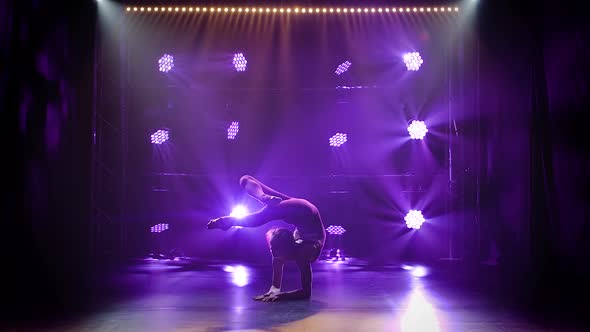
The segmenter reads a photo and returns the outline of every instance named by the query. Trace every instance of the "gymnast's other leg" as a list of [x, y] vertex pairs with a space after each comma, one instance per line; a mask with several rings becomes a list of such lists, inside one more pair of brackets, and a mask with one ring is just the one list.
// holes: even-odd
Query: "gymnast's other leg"
[[264, 204], [272, 206], [277, 204], [284, 200], [290, 199], [291, 197], [277, 191], [267, 186], [258, 180], [253, 177], [249, 175], [245, 175], [240, 178], [239, 183], [249, 195], [255, 198]]

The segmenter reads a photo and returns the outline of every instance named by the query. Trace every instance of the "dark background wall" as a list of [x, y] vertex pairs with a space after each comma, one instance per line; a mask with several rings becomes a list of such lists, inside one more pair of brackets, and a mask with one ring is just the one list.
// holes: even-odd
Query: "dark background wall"
[[482, 217], [485, 237], [499, 249], [505, 285], [526, 285], [526, 287], [514, 287], [515, 293], [526, 297], [536, 305], [557, 308], [559, 304], [586, 293], [588, 288], [581, 282], [587, 276], [588, 234], [588, 146], [580, 139], [581, 109], [588, 109], [588, 65], [587, 60], [588, 48], [588, 25], [573, 3], [560, 4], [528, 2], [516, 4], [502, 2], [481, 2], [479, 20], [480, 55], [480, 102], [483, 132], [482, 147]]
[[91, 122], [93, 73], [92, 63], [94, 4], [88, 1], [62, 6], [49, 1], [3, 1], [0, 6], [1, 64], [0, 99], [4, 129], [3, 140], [8, 152], [3, 156], [2, 251], [7, 259], [3, 270], [4, 280], [2, 290], [3, 303], [2, 316], [13, 318], [49, 309], [49, 311], [85, 303], [89, 295], [91, 262], [87, 248], [89, 219]]

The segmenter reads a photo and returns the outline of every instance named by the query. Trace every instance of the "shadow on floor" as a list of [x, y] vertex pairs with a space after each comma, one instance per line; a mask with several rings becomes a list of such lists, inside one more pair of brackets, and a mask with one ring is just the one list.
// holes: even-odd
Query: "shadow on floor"
[[211, 327], [206, 330], [208, 332], [216, 332], [236, 330], [274, 330], [276, 327], [307, 318], [320, 312], [326, 307], [325, 303], [318, 301], [301, 300], [297, 301], [293, 301], [270, 303], [259, 303], [255, 313], [256, 319], [234, 320], [218, 327]]

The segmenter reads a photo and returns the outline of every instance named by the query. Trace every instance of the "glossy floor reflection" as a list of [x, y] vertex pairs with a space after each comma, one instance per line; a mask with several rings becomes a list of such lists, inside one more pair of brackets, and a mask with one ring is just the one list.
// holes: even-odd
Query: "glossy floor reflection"
[[[512, 331], [576, 331], [565, 327], [549, 327], [534, 321], [493, 296], [493, 285], [482, 282], [481, 287], [467, 287], [460, 277], [454, 279], [447, 268], [402, 264], [372, 268], [361, 262], [350, 261], [343, 264], [319, 262], [314, 265], [313, 299], [308, 301], [266, 303], [253, 301], [252, 297], [266, 291], [269, 287], [270, 271], [267, 267], [256, 267], [237, 264], [184, 261], [145, 260], [132, 265], [109, 286], [115, 295], [107, 305], [86, 316], [57, 323], [28, 326], [25, 330], [62, 331], [324, 331]], [[297, 269], [290, 265], [285, 272], [285, 288], [291, 289], [299, 286]]]

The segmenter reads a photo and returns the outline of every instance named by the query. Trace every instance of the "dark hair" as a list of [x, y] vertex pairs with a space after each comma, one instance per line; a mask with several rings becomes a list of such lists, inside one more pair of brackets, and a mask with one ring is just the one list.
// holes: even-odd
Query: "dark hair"
[[287, 229], [281, 228], [273, 228], [266, 232], [266, 238], [270, 249], [274, 251], [283, 253], [288, 252], [295, 246], [295, 240], [291, 231]]

